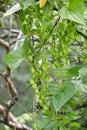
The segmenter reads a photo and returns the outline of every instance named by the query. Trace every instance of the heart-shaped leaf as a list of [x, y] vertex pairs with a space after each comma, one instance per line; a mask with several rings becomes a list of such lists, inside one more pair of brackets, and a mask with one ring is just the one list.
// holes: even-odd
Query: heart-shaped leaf
[[62, 9], [60, 9], [59, 14], [63, 19], [67, 19], [73, 21], [74, 21], [80, 24], [85, 25], [84, 18], [84, 12], [85, 10], [83, 0], [79, 1], [80, 0], [72, 0], [74, 1], [70, 0], [69, 2], [69, 6], [67, 7], [62, 7]]
[[73, 97], [74, 93], [75, 95], [76, 89], [76, 88], [74, 84], [70, 82], [67, 82], [67, 85], [65, 87], [63, 91], [59, 91], [58, 94], [55, 95], [53, 99], [53, 104], [56, 111], [60, 111], [59, 110], [71, 97]]

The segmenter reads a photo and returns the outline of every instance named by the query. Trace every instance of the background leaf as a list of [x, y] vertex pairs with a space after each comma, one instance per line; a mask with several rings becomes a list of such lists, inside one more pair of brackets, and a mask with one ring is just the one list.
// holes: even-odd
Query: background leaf
[[83, 84], [86, 85], [87, 85], [87, 67], [84, 67], [79, 70], [79, 74]]
[[16, 4], [3, 15], [6, 16], [7, 16], [12, 14], [22, 9], [22, 8], [18, 2], [17, 4]]
[[24, 57], [22, 55], [22, 48], [20, 47], [21, 48], [16, 49], [18, 50], [12, 51], [9, 53], [4, 57], [4, 61], [12, 70], [17, 68], [22, 62], [24, 59]]

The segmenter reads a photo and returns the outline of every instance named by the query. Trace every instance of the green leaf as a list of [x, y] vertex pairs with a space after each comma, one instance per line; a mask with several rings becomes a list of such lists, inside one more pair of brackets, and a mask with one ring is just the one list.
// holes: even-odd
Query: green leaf
[[81, 117], [79, 116], [74, 112], [69, 113], [65, 114], [63, 120], [62, 121], [64, 125], [65, 125], [72, 120], [76, 120], [76, 119]]
[[82, 66], [74, 66], [69, 69], [68, 70], [68, 76], [71, 77], [69, 78], [74, 77], [79, 75], [79, 71], [81, 67]]
[[56, 111], [60, 111], [58, 110], [63, 106], [64, 106], [65, 103], [72, 97], [73, 97], [74, 93], [75, 95], [76, 89], [76, 88], [73, 83], [69, 82], [67, 82], [67, 84], [64, 89], [63, 91], [59, 91], [58, 94], [57, 93], [53, 99], [53, 104]]
[[[22, 7], [20, 3], [18, 3], [16, 4], [9, 9], [4, 15], [4, 16], [8, 16], [22, 9]], [[23, 9], [25, 9], [30, 6], [34, 3], [34, 0], [28, 0], [26, 1], [25, 1], [21, 4], [23, 4]]]
[[60, 122], [59, 129], [60, 130], [65, 130], [65, 128], [63, 124], [61, 123]]
[[54, 120], [52, 117], [44, 116], [42, 120], [39, 120], [37, 124], [38, 128], [42, 130], [43, 129], [48, 130], [52, 130], [50, 129], [54, 130], [57, 130], [58, 128], [58, 124], [59, 126], [58, 121]]
[[8, 16], [22, 9], [22, 8], [18, 2], [17, 4], [16, 4], [5, 13], [4, 16]]
[[72, 122], [70, 125], [70, 130], [74, 129], [72, 130], [77, 129], [81, 128], [81, 123], [76, 122]]
[[26, 37], [22, 48], [23, 52], [23, 56], [27, 58], [29, 56], [30, 52], [30, 46], [29, 43], [30, 45], [29, 41], [30, 43], [29, 38]]
[[22, 54], [22, 48], [20, 47], [21, 48], [16, 49], [18, 50], [12, 51], [9, 53], [4, 57], [4, 61], [12, 70], [17, 68], [22, 62], [24, 59], [23, 55]]
[[85, 76], [82, 77], [82, 83], [86, 85], [87, 85], [87, 73], [83, 75]]
[[79, 70], [79, 75], [81, 79], [83, 84], [86, 85], [87, 85], [87, 67], [84, 67]]
[[45, 127], [45, 130], [57, 130], [59, 125], [58, 122], [59, 121], [53, 120]]
[[41, 129], [45, 127], [50, 121], [50, 117], [46, 116], [45, 115], [43, 119], [38, 121], [37, 124], [38, 128]]
[[58, 90], [57, 83], [52, 81], [48, 83], [48, 89], [50, 93], [54, 95], [58, 93], [59, 89]]
[[[23, 10], [24, 10], [30, 6], [36, 1], [34, 0], [27, 0], [23, 2], [23, 7], [24, 5]], [[35, 2], [35, 4], [36, 4], [36, 3]]]
[[80, 24], [85, 25], [84, 18], [84, 12], [85, 10], [83, 0], [79, 1], [80, 0], [75, 0], [71, 1], [72, 0], [69, 1], [69, 5], [66, 9], [66, 7], [62, 7], [62, 9], [60, 9], [59, 14], [63, 19], [67, 19], [73, 21], [74, 21]]
[[82, 6], [81, 5], [83, 6], [84, 0], [75, 0], [71, 1], [73, 0], [69, 0], [69, 6], [70, 8], [78, 6]]

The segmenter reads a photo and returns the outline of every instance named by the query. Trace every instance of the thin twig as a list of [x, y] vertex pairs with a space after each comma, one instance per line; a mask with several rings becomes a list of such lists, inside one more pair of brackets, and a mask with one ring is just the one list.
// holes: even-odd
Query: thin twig
[[87, 35], [86, 35], [81, 32], [77, 30], [76, 31], [76, 32], [86, 39], [87, 39]]
[[82, 103], [84, 104], [78, 104], [75, 108], [75, 110], [81, 109], [87, 107], [87, 100]]

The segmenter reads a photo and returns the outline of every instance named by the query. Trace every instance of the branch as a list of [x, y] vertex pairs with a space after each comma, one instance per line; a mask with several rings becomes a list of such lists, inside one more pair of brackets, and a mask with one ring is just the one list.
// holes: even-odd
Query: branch
[[[6, 66], [6, 72], [2, 73], [0, 73], [0, 74], [5, 81], [7, 85], [7, 87], [9, 91], [10, 99], [6, 104], [4, 110], [4, 121], [8, 123], [9, 121], [9, 115], [8, 117], [9, 113], [9, 112], [11, 108], [16, 102], [18, 99], [18, 93], [11, 79], [11, 71], [9, 67], [8, 66], [7, 64]], [[4, 47], [6, 51], [6, 54], [8, 54], [10, 50], [10, 48], [9, 43], [1, 39], [0, 40], [0, 45]]]
[[4, 47], [8, 52], [9, 50], [9, 43], [1, 39], [0, 40], [0, 45]]
[[82, 103], [84, 104], [78, 104], [75, 109], [76, 110], [81, 109], [87, 107], [87, 100], [86, 100]]
[[[18, 97], [18, 93], [11, 79], [11, 71], [9, 67], [8, 66], [7, 64], [6, 67], [6, 72], [2, 73], [0, 71], [0, 76], [2, 76], [2, 77], [5, 81], [7, 85], [7, 87], [9, 91], [9, 95], [7, 95], [11, 98], [10, 99], [7, 103], [6, 102], [4, 108], [1, 104], [0, 107], [0, 114], [3, 115], [4, 118], [2, 119], [1, 117], [0, 122], [10, 127], [11, 128], [18, 130], [32, 130], [32, 129], [25, 125], [18, 122], [14, 116], [10, 111], [11, 107], [15, 104], [17, 103]], [[0, 40], [0, 45], [4, 47], [6, 51], [6, 54], [9, 53], [10, 49], [10, 47], [9, 43], [1, 39]]]
[[81, 32], [77, 30], [76, 31], [76, 32], [86, 39], [87, 39], [87, 35], [86, 35]]
[[[23, 124], [19, 123], [12, 113], [10, 111], [8, 115], [9, 121], [7, 122], [2, 119], [0, 119], [0, 122], [10, 127], [11, 128], [18, 130], [32, 130], [32, 129]], [[3, 115], [4, 115], [5, 109], [1, 104], [0, 106], [0, 114]]]

